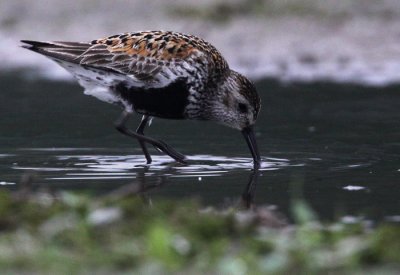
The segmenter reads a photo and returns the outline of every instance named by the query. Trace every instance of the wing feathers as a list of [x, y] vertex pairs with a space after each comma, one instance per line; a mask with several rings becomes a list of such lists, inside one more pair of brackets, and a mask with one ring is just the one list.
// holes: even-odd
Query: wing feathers
[[[167, 85], [179, 77], [187, 77], [186, 72], [191, 72], [195, 70], [194, 66], [202, 66], [203, 72], [206, 67], [207, 62], [213, 58], [220, 58], [224, 61], [217, 51], [210, 45], [204, 41], [196, 37], [169, 32], [163, 32], [150, 32], [128, 33], [92, 41], [91, 43], [71, 42], [56, 41], [54, 42], [44, 42], [23, 40], [24, 47], [52, 58], [80, 65], [92, 67], [101, 70], [113, 71], [120, 74], [126, 75], [127, 79], [131, 79], [136, 83], [143, 81], [140, 85], [160, 86]], [[202, 54], [206, 61], [197, 63], [193, 61], [192, 56], [198, 59]], [[226, 67], [223, 61], [221, 71]]]

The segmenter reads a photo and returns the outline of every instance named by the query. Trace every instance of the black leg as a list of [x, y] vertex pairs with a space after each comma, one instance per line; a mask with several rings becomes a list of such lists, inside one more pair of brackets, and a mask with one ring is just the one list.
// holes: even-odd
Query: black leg
[[[116, 129], [123, 134], [137, 139], [140, 142], [146, 142], [151, 144], [165, 153], [178, 162], [186, 164], [185, 163], [185, 156], [174, 150], [174, 149], [164, 142], [160, 140], [156, 140], [152, 138], [143, 135], [139, 133], [135, 132], [131, 130], [126, 127], [126, 124], [129, 118], [130, 114], [129, 112], [123, 111], [119, 119], [116, 120], [115, 125]], [[139, 127], [140, 129], [140, 124]]]
[[[135, 132], [141, 135], [144, 135], [144, 129], [148, 122], [150, 118], [149, 116], [145, 115], [144, 114], [141, 122]], [[145, 142], [139, 139], [138, 140], [138, 141], [146, 158], [147, 162], [147, 164], [150, 164], [152, 161], [152, 159], [149, 153], [146, 145]]]

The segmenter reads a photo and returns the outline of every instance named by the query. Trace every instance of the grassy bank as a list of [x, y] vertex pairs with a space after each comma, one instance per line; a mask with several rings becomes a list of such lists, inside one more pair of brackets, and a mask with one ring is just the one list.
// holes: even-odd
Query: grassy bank
[[247, 209], [241, 203], [222, 209], [207, 208], [194, 201], [152, 201], [132, 192], [118, 192], [102, 197], [64, 192], [58, 193], [22, 189], [15, 192], [1, 191], [0, 196], [0, 269], [3, 273], [73, 274], [91, 272], [98, 274], [120, 273], [155, 274], [168, 274], [172, 273], [189, 274], [293, 274], [318, 274], [328, 272], [332, 274], [398, 274], [400, 266], [400, 228], [393, 224], [382, 224], [374, 228], [362, 222], [322, 224], [316, 220], [311, 210], [301, 201], [294, 204], [295, 224], [290, 224], [269, 208], [260, 206]]

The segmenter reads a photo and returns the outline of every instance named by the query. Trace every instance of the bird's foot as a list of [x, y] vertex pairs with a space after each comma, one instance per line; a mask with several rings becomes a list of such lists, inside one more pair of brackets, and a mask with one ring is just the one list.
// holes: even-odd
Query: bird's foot
[[176, 161], [182, 164], [187, 164], [186, 157], [182, 154], [176, 151], [171, 146], [164, 142], [160, 140], [157, 141], [158, 144], [153, 144], [155, 147], [163, 152], [168, 155]]

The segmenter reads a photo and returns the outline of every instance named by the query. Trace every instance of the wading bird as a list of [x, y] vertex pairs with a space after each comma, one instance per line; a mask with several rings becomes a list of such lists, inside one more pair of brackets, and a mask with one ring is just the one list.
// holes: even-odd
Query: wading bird
[[[168, 31], [142, 31], [144, 32], [125, 33], [94, 40], [89, 43], [73, 42], [46, 42], [23, 40], [23, 47], [51, 58], [72, 74], [85, 89], [85, 94], [91, 95], [103, 101], [120, 105], [123, 109], [122, 115], [115, 123], [116, 129], [122, 133], [138, 140], [148, 164], [152, 162], [146, 143], [150, 144], [167, 154], [178, 162], [185, 163], [185, 156], [177, 152], [163, 141], [154, 139], [144, 135], [144, 129], [152, 117], [172, 119], [210, 120], [240, 130], [244, 136], [253, 157], [255, 170], [259, 168], [261, 160], [253, 129], [261, 106], [260, 99], [252, 82], [242, 75], [230, 69], [226, 61], [214, 46], [199, 37]], [[142, 114], [143, 118], [135, 132], [126, 127], [129, 116], [134, 112]]]

